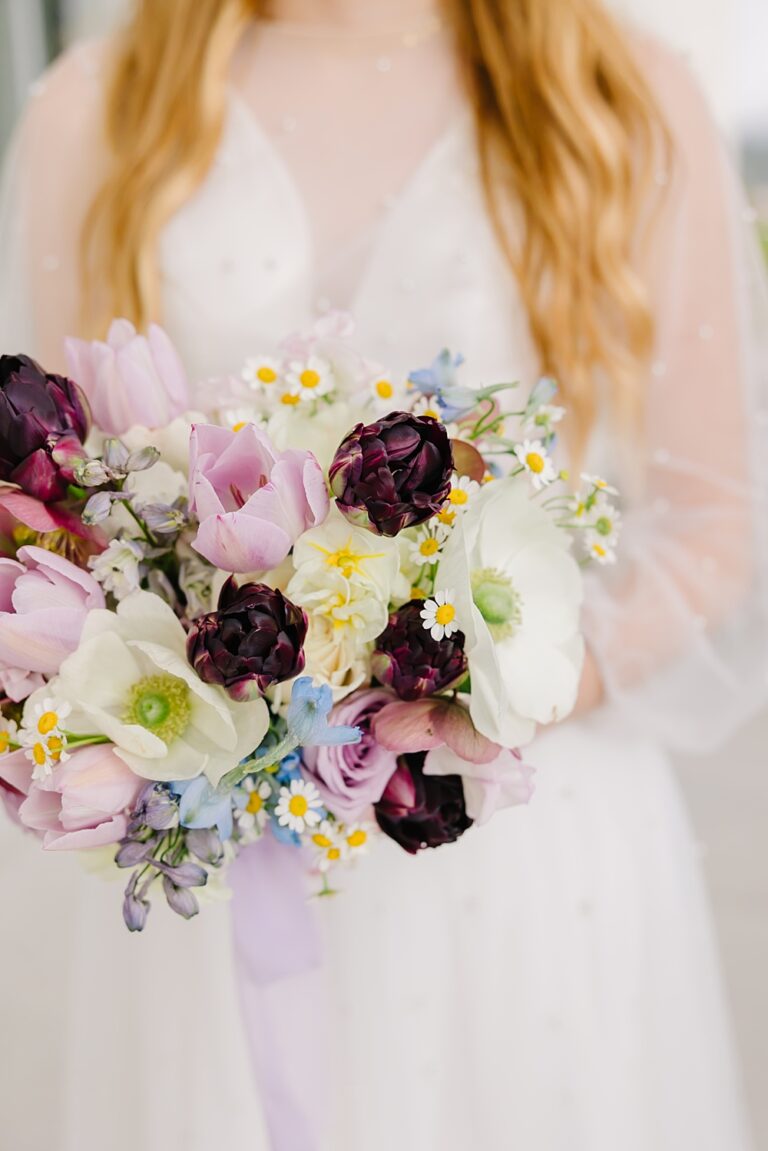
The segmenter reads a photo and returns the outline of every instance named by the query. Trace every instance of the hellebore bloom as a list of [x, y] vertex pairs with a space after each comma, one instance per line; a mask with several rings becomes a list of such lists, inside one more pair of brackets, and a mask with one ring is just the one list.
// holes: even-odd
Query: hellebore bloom
[[425, 628], [421, 613], [424, 605], [422, 600], [412, 600], [390, 615], [388, 626], [376, 641], [376, 650], [372, 657], [372, 672], [382, 684], [392, 688], [402, 700], [414, 700], [446, 690], [458, 684], [466, 675], [467, 664], [464, 652], [464, 634], [459, 630], [449, 638], [436, 641]]
[[371, 720], [381, 708], [392, 701], [391, 693], [381, 689], [368, 689], [354, 693], [333, 709], [332, 716], [337, 723], [353, 725], [361, 732], [360, 741], [353, 744], [322, 746], [304, 749], [303, 758], [305, 771], [316, 785], [326, 805], [339, 817], [348, 821], [359, 817], [366, 808], [380, 799], [387, 783], [397, 767], [397, 756], [376, 741], [371, 730]]
[[430, 777], [424, 774], [424, 752], [400, 756], [396, 771], [390, 779], [380, 801], [373, 807], [380, 829], [412, 855], [425, 848], [432, 848], [456, 841], [474, 822], [467, 814], [461, 777], [455, 775]]
[[56, 765], [51, 773], [42, 779], [32, 780], [33, 765], [20, 750], [0, 759], [0, 772], [11, 784], [27, 796], [17, 811], [22, 825], [43, 834], [43, 848], [54, 850], [76, 850], [120, 842], [127, 832], [129, 813], [145, 784], [121, 760], [109, 744], [100, 744], [73, 750], [67, 759]]
[[244, 701], [255, 698], [268, 687], [298, 675], [304, 668], [303, 646], [307, 630], [307, 616], [279, 591], [262, 584], [247, 583], [239, 588], [232, 576], [223, 586], [219, 596], [217, 610], [198, 618], [193, 624], [187, 640], [187, 654], [190, 663], [204, 682], [224, 687], [232, 699]]
[[534, 792], [534, 769], [523, 762], [519, 750], [499, 749], [496, 758], [487, 763], [472, 763], [461, 759], [447, 745], [428, 751], [423, 769], [426, 776], [461, 775], [467, 813], [479, 825], [486, 823], [495, 812], [505, 807], [524, 805], [529, 802]]
[[339, 509], [355, 525], [365, 527], [379, 535], [394, 536], [405, 528], [423, 523], [439, 511], [449, 496], [453, 466], [451, 446], [445, 427], [432, 418], [400, 412], [396, 412], [368, 426], [358, 424], [339, 446], [329, 472], [330, 485]]
[[189, 407], [189, 388], [184, 368], [176, 350], [164, 330], [155, 324], [149, 326], [147, 337], [138, 335], [133, 324], [123, 318], [112, 322], [106, 341], [91, 342], [70, 338], [65, 344], [70, 371], [88, 398], [99, 429], [109, 435], [120, 435], [138, 425], [149, 427], [164, 427]]
[[20, 700], [41, 684], [40, 675], [56, 674], [64, 659], [78, 648], [87, 615], [92, 609], [105, 607], [102, 589], [90, 574], [61, 556], [39, 547], [28, 546], [19, 549], [17, 561], [0, 557], [0, 684], [12, 700]]
[[201, 523], [192, 546], [211, 563], [228, 572], [264, 571], [279, 565], [302, 533], [322, 522], [329, 512], [329, 499], [322, 470], [311, 452], [298, 450], [277, 451], [265, 433], [249, 422], [236, 432], [211, 425], [193, 425], [190, 441], [190, 507]]
[[16, 484], [27, 494], [45, 502], [63, 499], [72, 480], [74, 465], [85, 457], [83, 444], [90, 430], [90, 413], [87, 401], [77, 384], [62, 376], [46, 373], [31, 357], [3, 355], [0, 359], [0, 480]]
[[314, 686], [310, 677], [306, 676], [298, 678], [293, 684], [291, 698], [286, 714], [288, 734], [295, 746], [307, 747], [319, 745], [336, 745], [360, 742], [362, 732], [356, 727], [341, 725], [329, 725], [328, 719], [333, 703], [332, 691], [328, 685]]

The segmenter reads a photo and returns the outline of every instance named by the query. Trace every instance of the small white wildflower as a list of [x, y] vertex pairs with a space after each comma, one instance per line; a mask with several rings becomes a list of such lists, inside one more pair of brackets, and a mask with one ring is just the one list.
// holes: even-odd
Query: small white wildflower
[[128, 539], [113, 539], [103, 552], [89, 559], [88, 565], [95, 579], [101, 584], [105, 591], [112, 594], [118, 601], [123, 599], [141, 586], [141, 565], [144, 559], [144, 549], [139, 541]]
[[459, 629], [456, 620], [456, 610], [453, 603], [454, 593], [450, 591], [440, 591], [433, 598], [426, 601], [420, 613], [425, 631], [429, 631], [434, 640], [439, 641], [445, 638], [449, 638]]
[[288, 787], [281, 787], [275, 813], [279, 824], [300, 835], [320, 822], [323, 804], [319, 793], [315, 785], [309, 781], [293, 779]]
[[543, 443], [539, 440], [527, 440], [515, 447], [514, 453], [521, 465], [530, 477], [533, 486], [536, 490], [540, 490], [557, 479], [558, 474], [550, 457]]

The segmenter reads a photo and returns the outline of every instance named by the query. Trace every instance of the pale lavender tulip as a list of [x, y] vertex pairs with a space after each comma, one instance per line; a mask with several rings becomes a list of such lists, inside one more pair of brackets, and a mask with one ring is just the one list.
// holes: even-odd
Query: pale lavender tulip
[[39, 547], [28, 546], [19, 549], [17, 561], [0, 557], [0, 684], [11, 699], [22, 700], [39, 684], [41, 675], [54, 675], [65, 658], [78, 647], [86, 616], [91, 610], [105, 607], [104, 595], [99, 585], [90, 574], [63, 557]]
[[138, 335], [134, 325], [122, 318], [112, 323], [106, 341], [90, 342], [72, 338], [66, 340], [66, 351], [70, 372], [88, 398], [96, 424], [100, 430], [110, 435], [120, 435], [138, 425], [153, 428], [164, 427], [190, 406], [187, 376], [176, 349], [163, 329], [156, 325], [150, 325], [147, 336]]
[[[126, 834], [130, 812], [145, 784], [144, 780], [134, 775], [115, 753], [112, 745], [103, 744], [85, 747], [74, 751], [45, 778], [37, 781], [31, 781], [32, 764], [26, 759], [27, 769], [17, 760], [23, 753], [15, 753], [0, 760], [0, 773], [7, 777], [16, 772], [8, 781], [28, 794], [18, 811], [21, 823], [43, 835], [43, 847], [54, 850], [77, 850], [120, 842]], [[18, 772], [26, 770], [28, 781], [21, 788]]]
[[277, 451], [265, 433], [252, 424], [246, 424], [236, 432], [211, 425], [193, 425], [190, 443], [190, 507], [201, 523], [192, 546], [215, 566], [229, 572], [252, 572], [268, 570], [282, 562], [301, 534], [324, 521], [329, 511], [329, 499], [323, 472], [311, 452], [295, 450]]

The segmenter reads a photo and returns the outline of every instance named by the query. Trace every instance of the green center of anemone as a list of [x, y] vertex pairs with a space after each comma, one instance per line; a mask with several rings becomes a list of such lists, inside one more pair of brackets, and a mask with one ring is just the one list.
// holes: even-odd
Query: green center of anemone
[[488, 626], [494, 640], [498, 641], [511, 637], [522, 621], [521, 600], [510, 579], [496, 569], [486, 568], [473, 571], [471, 578], [473, 601]]
[[123, 722], [142, 726], [167, 744], [179, 737], [188, 726], [191, 713], [189, 686], [181, 679], [169, 674], [160, 674], [143, 678], [133, 685], [130, 691], [123, 716]]

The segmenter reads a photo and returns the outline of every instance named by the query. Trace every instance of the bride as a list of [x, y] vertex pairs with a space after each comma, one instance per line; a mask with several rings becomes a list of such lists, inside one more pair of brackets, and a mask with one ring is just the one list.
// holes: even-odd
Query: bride
[[[62, 370], [64, 336], [101, 332], [112, 315], [164, 322], [196, 381], [228, 370], [334, 307], [354, 313], [358, 346], [401, 373], [425, 363], [446, 343], [464, 354], [477, 382], [556, 374], [570, 419], [563, 445], [572, 466], [619, 481], [625, 497], [622, 562], [590, 576], [585, 622], [589, 651], [576, 717], [540, 736], [530, 752], [539, 784], [531, 807], [500, 813], [484, 832], [412, 860], [386, 841], [348, 878], [343, 895], [316, 908], [325, 939], [326, 971], [312, 987], [278, 981], [255, 1005], [237, 996], [225, 903], [187, 925], [157, 910], [143, 938], [129, 937], [119, 921], [113, 888], [85, 874], [77, 860], [42, 853], [6, 823], [0, 829], [3, 1072], [0, 1081], [3, 1145], [14, 1151], [189, 1151], [270, 1145], [250, 1068], [244, 1011], [258, 1012], [276, 1048], [251, 1035], [263, 1074], [278, 1055], [297, 1068], [296, 1098], [271, 1099], [273, 1132], [324, 1087], [328, 1117], [310, 1105], [329, 1151], [512, 1151], [745, 1151], [749, 1147], [700, 874], [666, 749], [710, 750], [758, 704], [765, 688], [766, 633], [755, 530], [760, 486], [757, 327], [767, 316], [741, 207], [705, 106], [684, 66], [657, 45], [618, 27], [595, 0], [154, 0], [141, 0], [129, 28], [113, 41], [76, 47], [36, 87], [10, 155], [0, 236], [0, 346]], [[328, 1005], [323, 1024], [297, 1009], [312, 994]]]

